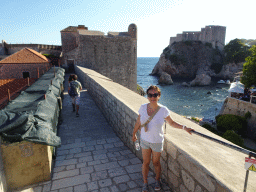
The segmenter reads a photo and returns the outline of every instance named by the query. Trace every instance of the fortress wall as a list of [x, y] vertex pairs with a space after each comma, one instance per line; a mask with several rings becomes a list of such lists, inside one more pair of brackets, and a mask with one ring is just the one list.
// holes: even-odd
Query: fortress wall
[[249, 111], [251, 114], [252, 115], [250, 119], [246, 120], [248, 121], [248, 127], [247, 131], [248, 135], [251, 139], [256, 139], [256, 104], [236, 99], [231, 97], [227, 97], [225, 100], [221, 110], [220, 114], [231, 114], [236, 115], [243, 116]]
[[21, 50], [26, 47], [34, 50], [38, 52], [39, 52], [39, 49], [37, 44], [21, 44], [19, 45], [14, 45], [8, 46], [8, 54], [10, 55], [15, 53]]
[[94, 36], [90, 36], [80, 35], [79, 38], [78, 58], [76, 64], [84, 67], [92, 69], [120, 84], [134, 91], [138, 90], [137, 89], [137, 40], [129, 37], [118, 37]]
[[171, 45], [174, 41], [179, 42], [177, 41], [195, 40], [199, 40], [205, 43], [206, 42], [212, 43], [214, 49], [217, 45], [220, 50], [223, 50], [225, 43], [225, 39], [226, 27], [220, 26], [206, 26], [205, 28], [201, 28], [201, 31], [197, 32], [199, 31], [190, 32], [192, 31], [185, 31], [181, 34], [177, 34], [176, 37], [172, 37], [171, 36], [169, 45]]
[[76, 48], [77, 46], [78, 48], [78, 44], [77, 40], [79, 35], [77, 32], [61, 32], [62, 49], [63, 53], [66, 53]]
[[[190, 135], [183, 130], [173, 128], [167, 124], [167, 130], [165, 135], [164, 150], [161, 155], [162, 177], [166, 180], [173, 191], [180, 192], [227, 192], [225, 191], [239, 192], [243, 191], [245, 174], [244, 164], [246, 155], [196, 135]], [[116, 133], [125, 144], [142, 160], [141, 150], [137, 152], [131, 139], [134, 125], [138, 115], [138, 111], [141, 105], [148, 102], [147, 99], [124, 87], [114, 82], [110, 79], [90, 69], [79, 66], [75, 66], [75, 70], [80, 80], [94, 100]], [[171, 117], [177, 122], [192, 128], [199, 132], [229, 143], [228, 141], [214, 134], [194, 123], [171, 111]], [[247, 191], [256, 191], [255, 181], [256, 175], [253, 173], [249, 175]], [[153, 168], [152, 162], [149, 167]]]
[[[4, 167], [2, 159], [2, 152], [0, 152], [0, 192], [7, 192], [7, 185], [4, 171]], [[0, 143], [2, 142], [0, 138]]]
[[0, 55], [4, 55], [4, 46], [3, 48], [1, 43], [0, 45]]

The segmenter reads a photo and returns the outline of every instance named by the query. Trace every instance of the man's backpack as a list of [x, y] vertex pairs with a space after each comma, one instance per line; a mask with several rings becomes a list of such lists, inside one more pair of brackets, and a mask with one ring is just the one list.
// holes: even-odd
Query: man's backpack
[[78, 93], [76, 88], [74, 84], [74, 82], [70, 82], [70, 86], [69, 95], [72, 97], [78, 96]]

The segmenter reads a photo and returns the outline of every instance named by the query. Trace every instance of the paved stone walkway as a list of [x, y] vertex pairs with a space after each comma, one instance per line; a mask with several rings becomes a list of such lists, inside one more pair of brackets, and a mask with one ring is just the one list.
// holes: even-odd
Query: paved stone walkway
[[[67, 93], [68, 79], [69, 74], [65, 75], [65, 89], [63, 103], [63, 108], [62, 112], [63, 122], [59, 127], [58, 135], [61, 137], [62, 143], [61, 147], [57, 149], [57, 155], [53, 170], [52, 180], [34, 185], [18, 191], [21, 192], [83, 192], [87, 191], [94, 192], [117, 192], [121, 191], [132, 192], [141, 192], [143, 183], [141, 171], [142, 162], [130, 151], [116, 135], [102, 114], [85, 88], [81, 91], [80, 109], [79, 111], [80, 117], [76, 117], [75, 112], [72, 112], [72, 106], [71, 101]], [[154, 178], [154, 174], [150, 171], [149, 176], [150, 191], [153, 191]], [[164, 183], [162, 191], [171, 191]]]

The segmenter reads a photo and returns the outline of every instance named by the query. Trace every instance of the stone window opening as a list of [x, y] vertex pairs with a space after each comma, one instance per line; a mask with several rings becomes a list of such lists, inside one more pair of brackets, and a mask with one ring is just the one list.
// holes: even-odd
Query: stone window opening
[[23, 78], [28, 78], [29, 77], [30, 79], [30, 73], [28, 72], [23, 72]]

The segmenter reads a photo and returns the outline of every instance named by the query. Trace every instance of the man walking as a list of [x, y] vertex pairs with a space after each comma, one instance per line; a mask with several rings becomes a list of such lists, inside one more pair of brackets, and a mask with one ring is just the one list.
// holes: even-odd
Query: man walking
[[80, 92], [82, 89], [81, 83], [78, 81], [77, 80], [77, 75], [73, 74], [71, 75], [70, 76], [70, 80], [71, 80], [69, 84], [68, 91], [69, 94], [71, 98], [73, 107], [73, 112], [77, 111], [76, 112], [76, 117], [79, 117], [79, 112], [78, 114], [79, 108], [80, 96]]

